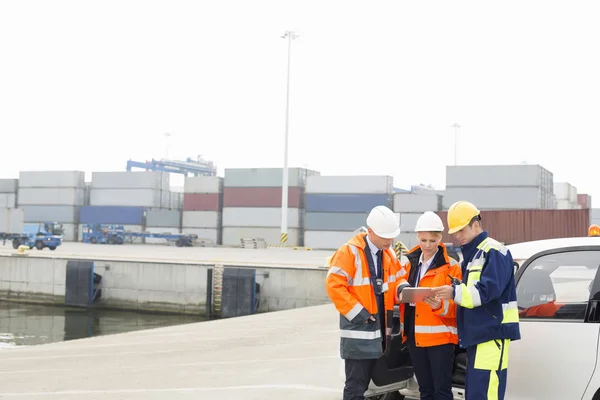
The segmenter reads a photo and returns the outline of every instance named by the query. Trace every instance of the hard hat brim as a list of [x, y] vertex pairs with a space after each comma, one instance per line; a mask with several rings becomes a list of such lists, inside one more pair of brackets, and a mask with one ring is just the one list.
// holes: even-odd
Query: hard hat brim
[[399, 227], [392, 232], [380, 232], [373, 230], [374, 233], [378, 236], [385, 239], [393, 239], [397, 237], [400, 233], [401, 231]]
[[449, 234], [453, 234], [463, 229], [464, 228], [468, 225], [468, 223], [457, 227], [451, 228], [448, 231]]

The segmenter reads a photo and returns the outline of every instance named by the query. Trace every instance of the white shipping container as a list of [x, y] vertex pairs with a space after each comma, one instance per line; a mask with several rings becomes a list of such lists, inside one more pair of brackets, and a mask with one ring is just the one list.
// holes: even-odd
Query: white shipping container
[[577, 203], [577, 189], [576, 187], [571, 185], [569, 188], [569, 198], [568, 196], [569, 201], [576, 203]]
[[20, 188], [18, 194], [18, 205], [65, 205], [80, 206], [84, 205], [85, 193], [85, 189], [81, 188]]
[[454, 202], [462, 200], [472, 202], [479, 210], [497, 210], [520, 209], [543, 209], [543, 193], [540, 187], [490, 187], [470, 188], [472, 187], [460, 188], [455, 187], [451, 188], [447, 188], [443, 199], [444, 209], [448, 209]]
[[166, 190], [170, 190], [170, 183], [169, 174], [164, 172], [144, 171], [127, 171], [123, 172], [92, 172], [91, 189], [145, 189]]
[[426, 211], [440, 211], [442, 207], [442, 196], [437, 194], [423, 193], [415, 194], [417, 193], [395, 193], [393, 199], [393, 211], [399, 213], [411, 213], [418, 212], [422, 213]]
[[[283, 168], [234, 168], [232, 169], [225, 169], [225, 175], [223, 183], [225, 187], [281, 187], [283, 183]], [[288, 168], [288, 187], [305, 187], [307, 176], [318, 175], [321, 173], [314, 171], [301, 168]]]
[[509, 187], [532, 186], [543, 187], [543, 179], [547, 172], [547, 170], [539, 165], [481, 165], [477, 166], [446, 166], [446, 187]]
[[182, 226], [185, 228], [216, 228], [220, 227], [221, 221], [221, 213], [216, 211], [184, 211], [182, 218]]
[[388, 194], [393, 193], [393, 178], [389, 176], [310, 176], [307, 178], [306, 193], [327, 194]]
[[315, 249], [320, 249], [335, 250], [344, 244], [356, 234], [352, 231], [304, 231], [304, 247], [307, 247]]
[[12, 193], [0, 193], [0, 208], [15, 208], [16, 206], [16, 194]]
[[18, 234], [24, 232], [24, 215], [22, 209], [14, 208], [0, 208], [0, 233], [5, 233]]
[[418, 240], [416, 232], [401, 232], [401, 233], [396, 239], [396, 240], [401, 242], [410, 250], [418, 244]]
[[84, 183], [85, 173], [81, 171], [21, 171], [19, 175], [19, 188], [84, 188]]
[[0, 179], [0, 193], [16, 193], [18, 189], [18, 179]]
[[216, 193], [221, 193], [223, 188], [223, 178], [214, 176], [199, 176], [195, 177], [186, 177], [184, 185], [184, 193], [196, 194], [209, 193], [213, 194]]
[[[123, 225], [123, 227], [125, 231], [134, 232], [142, 232], [144, 228], [140, 225]], [[83, 232], [86, 228], [86, 224], [80, 224], [78, 227], [78, 241], [81, 242], [82, 240], [82, 236]], [[142, 243], [141, 239], [137, 237], [134, 243], [138, 244]]]
[[[229, 226], [232, 227], [281, 227], [281, 218], [282, 212], [281, 208], [241, 207], [225, 207], [223, 210], [223, 227]], [[288, 208], [288, 228], [298, 228], [300, 225], [300, 217], [301, 213], [300, 209], [294, 208]]]
[[220, 230], [215, 228], [214, 229], [202, 228], [183, 228], [181, 233], [190, 234], [194, 234], [198, 235], [198, 241], [203, 239], [206, 240], [212, 240], [215, 244], [219, 244], [219, 236]]
[[25, 218], [25, 222], [47, 222], [70, 223], [74, 223], [78, 222], [80, 206], [22, 206]]
[[161, 192], [153, 189], [91, 189], [90, 194], [90, 205], [95, 206], [128, 206], [151, 207], [160, 208], [161, 198]]
[[562, 199], [556, 201], [556, 209], [566, 210], [571, 209], [577, 209], [578, 204], [570, 201], [568, 200]]
[[181, 210], [183, 207], [183, 193], [178, 192], [174, 192], [172, 191], [170, 195], [170, 202], [169, 207], [170, 209]]
[[[554, 193], [556, 197], [556, 200], [568, 200], [573, 201], [572, 198], [573, 188], [571, 184], [567, 182], [556, 182], [558, 183], [554, 183]], [[575, 199], [576, 197], [576, 188], [575, 190]]]
[[[180, 229], [177, 227], [148, 227], [144, 230], [149, 233], [168, 234], [176, 234], [180, 233]], [[145, 238], [144, 241], [147, 244], [168, 244], [169, 240], [162, 238]], [[175, 244], [174, 240], [172, 243]]]
[[423, 213], [403, 213], [401, 214], [400, 215], [400, 227], [402, 232], [415, 232], [416, 226], [417, 221], [422, 214]]
[[600, 208], [594, 208], [590, 210], [590, 213], [591, 219], [596, 220], [600, 220]]
[[[241, 246], [241, 238], [261, 238], [265, 240], [268, 245], [279, 244], [281, 239], [281, 232], [280, 228], [232, 227], [223, 227], [222, 236], [223, 245], [228, 245]], [[299, 246], [299, 233], [298, 229], [292, 229], [288, 229], [288, 237], [287, 244], [291, 246]]]

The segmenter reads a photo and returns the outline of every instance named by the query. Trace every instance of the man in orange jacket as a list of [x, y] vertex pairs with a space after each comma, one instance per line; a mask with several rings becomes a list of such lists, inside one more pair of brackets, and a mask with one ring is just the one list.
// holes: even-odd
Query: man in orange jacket
[[329, 296], [336, 308], [340, 312], [339, 323], [341, 334], [341, 358], [345, 360], [345, 370], [346, 380], [344, 389], [343, 400], [365, 400], [364, 394], [368, 387], [377, 359], [382, 355], [387, 337], [391, 332], [393, 309], [396, 302], [396, 281], [404, 274], [394, 252], [391, 248], [393, 240], [400, 232], [398, 217], [386, 206], [376, 206], [367, 217], [368, 233], [362, 233], [355, 236], [337, 250], [332, 258], [326, 281], [326, 288]]

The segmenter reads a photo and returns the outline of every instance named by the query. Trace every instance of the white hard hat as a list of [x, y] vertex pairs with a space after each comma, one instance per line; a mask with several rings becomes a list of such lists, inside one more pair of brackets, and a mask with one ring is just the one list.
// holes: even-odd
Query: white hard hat
[[373, 231], [376, 235], [382, 238], [391, 239], [396, 238], [400, 233], [399, 221], [396, 215], [387, 206], [377, 206], [372, 209], [367, 218], [367, 224]]
[[444, 227], [443, 223], [441, 219], [438, 215], [431, 211], [427, 211], [420, 216], [416, 224], [415, 232], [423, 232], [421, 231], [429, 232], [444, 232]]

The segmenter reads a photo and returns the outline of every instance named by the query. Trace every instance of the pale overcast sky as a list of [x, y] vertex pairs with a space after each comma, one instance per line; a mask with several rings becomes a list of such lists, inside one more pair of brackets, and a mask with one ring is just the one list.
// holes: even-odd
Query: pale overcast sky
[[0, 177], [18, 177], [18, 170], [124, 170], [127, 159], [142, 160], [165, 157], [165, 132], [172, 133], [169, 158], [203, 155], [217, 163], [221, 172], [226, 167], [277, 167], [282, 165], [285, 113], [287, 42], [280, 36], [287, 30], [295, 30], [300, 36], [292, 45], [290, 137], [290, 166], [307, 166], [324, 174], [390, 174], [399, 188], [426, 182], [443, 189], [445, 182], [445, 165], [454, 163], [453, 122], [461, 123], [458, 164], [540, 164], [554, 172], [555, 181], [568, 181], [599, 199], [598, 145], [592, 144], [599, 132], [600, 86], [600, 1], [429, 1], [425, 2], [289, 1], [46, 1], [0, 1], [0, 7], [0, 130], [3, 141]]

